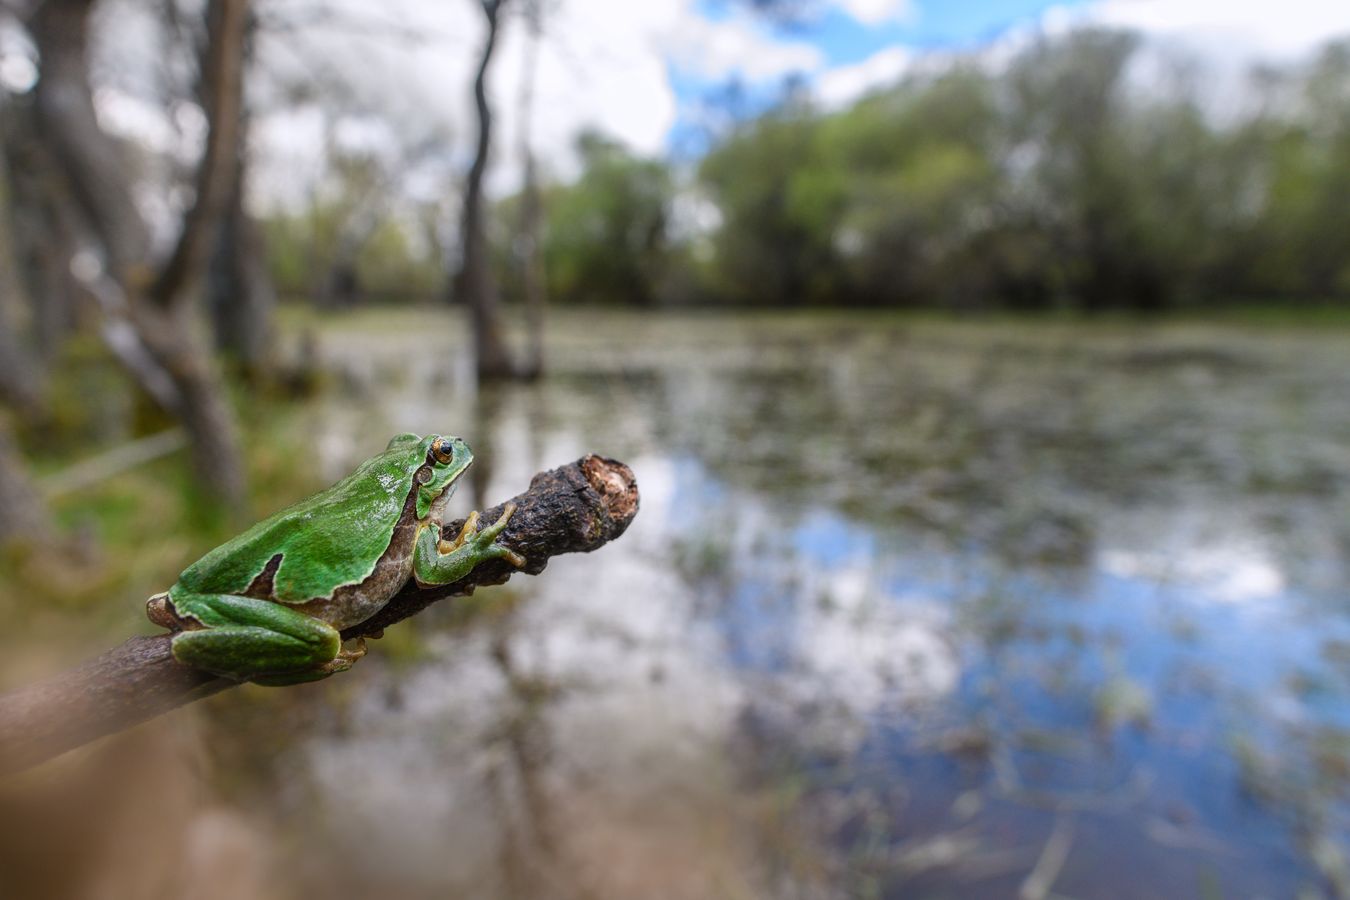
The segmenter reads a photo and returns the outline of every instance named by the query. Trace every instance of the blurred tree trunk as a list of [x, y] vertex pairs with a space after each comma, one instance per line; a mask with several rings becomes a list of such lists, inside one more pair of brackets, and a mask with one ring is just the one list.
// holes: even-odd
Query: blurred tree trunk
[[266, 379], [272, 367], [273, 317], [276, 304], [276, 292], [264, 257], [262, 236], [258, 224], [243, 206], [245, 165], [236, 166], [237, 173], [226, 214], [212, 258], [207, 281], [207, 304], [212, 316], [215, 345], [249, 380]]
[[95, 0], [47, 0], [35, 13], [30, 27], [41, 58], [36, 110], [44, 142], [59, 162], [85, 230], [87, 246], [74, 254], [69, 263], [84, 288], [99, 302], [105, 320], [104, 339], [145, 390], [183, 423], [191, 441], [199, 485], [236, 509], [244, 494], [244, 474], [232, 413], [211, 357], [199, 347], [192, 328], [190, 297], [201, 287], [215, 233], [227, 207], [235, 166], [242, 104], [243, 53], [248, 0], [218, 0], [207, 5], [207, 39], [200, 58], [205, 113], [208, 123], [206, 147], [196, 172], [196, 197], [184, 216], [177, 244], [158, 270], [149, 259], [148, 229], [131, 199], [129, 171], [118, 144], [97, 125], [87, 64], [88, 20]]
[[[44, 381], [38, 361], [22, 343], [8, 299], [12, 272], [0, 273], [0, 291], [4, 292], [4, 299], [0, 301], [0, 400], [15, 409], [21, 416], [30, 421], [42, 418], [44, 414]], [[0, 263], [0, 270], [9, 267]]]
[[474, 94], [479, 126], [476, 154], [467, 179], [461, 221], [462, 258], [453, 286], [454, 297], [468, 305], [471, 314], [477, 373], [483, 379], [510, 377], [516, 373], [502, 333], [497, 288], [491, 269], [490, 253], [483, 218], [483, 180], [490, 150], [491, 114], [486, 94], [486, 77], [495, 46], [499, 25], [499, 13], [506, 0], [480, 0], [486, 22], [487, 32], [474, 84]]
[[11, 438], [7, 421], [0, 415], [0, 545], [18, 541], [37, 543], [54, 534], [55, 530], [46, 507], [29, 477], [27, 467]]
[[1, 113], [0, 140], [5, 161], [5, 181], [10, 244], [16, 279], [13, 307], [26, 304], [32, 340], [29, 345], [32, 356], [45, 374], [62, 342], [74, 326], [75, 299], [79, 291], [69, 265], [77, 244], [73, 205], [58, 161], [52, 158], [38, 134], [36, 104], [31, 94], [22, 96], [7, 96]]
[[[25, 342], [19, 328], [19, 307], [27, 299], [13, 237], [13, 192], [6, 190], [5, 209], [0, 210], [0, 401], [30, 423], [46, 418], [45, 375], [40, 359], [30, 348], [32, 342]], [[27, 466], [12, 440], [4, 411], [0, 409], [0, 546], [18, 540], [39, 541], [55, 533], [47, 507], [30, 479]], [[0, 136], [0, 183], [7, 188], [13, 184], [10, 169], [8, 131], [10, 116], [0, 126], [6, 132]]]
[[535, 155], [533, 150], [531, 124], [539, 43], [542, 30], [543, 0], [531, 0], [525, 11], [529, 42], [526, 49], [519, 103], [520, 135], [520, 151], [523, 168], [523, 179], [519, 244], [521, 259], [528, 345], [526, 359], [521, 372], [522, 377], [536, 378], [542, 375], [544, 367], [543, 332], [546, 301], [546, 288], [544, 263], [540, 241], [542, 210]]
[[[272, 369], [273, 315], [276, 303], [276, 292], [266, 265], [260, 228], [244, 206], [247, 189], [247, 153], [249, 120], [247, 109], [241, 104], [235, 143], [234, 163], [226, 207], [207, 275], [207, 306], [211, 314], [216, 347], [250, 380], [265, 379]], [[256, 17], [249, 15], [242, 51], [244, 69], [252, 57], [252, 38], [256, 28]]]
[[46, 149], [56, 158], [68, 181], [73, 199], [84, 213], [84, 222], [102, 248], [107, 270], [121, 283], [144, 278], [143, 266], [149, 249], [149, 234], [128, 190], [128, 170], [123, 147], [103, 132], [97, 121], [87, 63], [88, 29], [93, 0], [49, 0], [38, 6], [30, 25], [40, 56], [40, 75], [35, 94], [37, 119]]
[[[45, 412], [45, 375], [39, 357], [30, 351], [30, 343], [24, 340], [19, 328], [20, 306], [25, 304], [27, 297], [20, 273], [14, 244], [10, 203], [6, 201], [4, 210], [0, 210], [0, 399], [30, 421], [42, 418]], [[8, 156], [0, 145], [0, 184], [11, 184], [8, 168]]]

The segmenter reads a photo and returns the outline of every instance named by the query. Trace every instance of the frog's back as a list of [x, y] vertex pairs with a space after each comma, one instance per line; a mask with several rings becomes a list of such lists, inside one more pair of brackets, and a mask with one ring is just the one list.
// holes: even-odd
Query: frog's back
[[404, 507], [419, 460], [408, 460], [406, 454], [387, 452], [364, 462], [353, 474], [334, 485], [271, 516], [206, 554], [181, 574], [175, 588], [202, 593], [244, 593], [275, 557], [281, 555], [272, 577], [271, 598], [286, 603], [300, 603], [329, 594], [336, 587], [361, 581], [372, 573], [376, 562], [387, 547]]

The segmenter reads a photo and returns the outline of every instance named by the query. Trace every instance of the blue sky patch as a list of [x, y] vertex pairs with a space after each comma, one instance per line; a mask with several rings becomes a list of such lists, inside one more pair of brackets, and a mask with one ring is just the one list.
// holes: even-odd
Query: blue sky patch
[[[845, 4], [832, 4], [808, 21], [781, 22], [766, 14], [747, 17], [752, 4], [733, 0], [698, 0], [696, 12], [710, 22], [728, 23], [739, 17], [770, 43], [807, 45], [820, 52], [822, 67], [797, 74], [808, 86], [823, 70], [860, 63], [889, 48], [904, 47], [917, 51], [975, 48], [993, 41], [1010, 29], [1025, 25], [1053, 6], [1082, 6], [1089, 0], [914, 0], [907, 15], [867, 24], [850, 15]], [[678, 103], [678, 118], [669, 135], [669, 151], [678, 158], [696, 158], [706, 151], [714, 135], [733, 121], [755, 115], [782, 99], [790, 73], [765, 81], [752, 82], [741, 77], [713, 81], [671, 63], [668, 75]]]

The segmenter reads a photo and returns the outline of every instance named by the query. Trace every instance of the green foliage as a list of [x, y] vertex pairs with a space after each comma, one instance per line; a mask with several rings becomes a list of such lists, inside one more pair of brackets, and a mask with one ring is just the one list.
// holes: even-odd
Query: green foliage
[[776, 303], [791, 305], [829, 302], [838, 286], [839, 254], [834, 240], [846, 205], [850, 179], [820, 153], [821, 120], [806, 110], [793, 107], [773, 112], [744, 128], [707, 156], [700, 169], [700, 180], [716, 202], [723, 220], [714, 240], [710, 274], [714, 294], [737, 304]]
[[668, 227], [674, 185], [670, 171], [660, 162], [637, 158], [615, 143], [593, 134], [585, 134], [577, 141], [584, 172], [574, 184], [553, 189], [547, 197], [547, 226], [542, 239], [549, 297], [564, 302], [587, 302], [650, 305], [656, 301], [668, 261]]
[[704, 159], [698, 181], [721, 214], [706, 275], [711, 297], [738, 304], [920, 305], [956, 309], [977, 307], [1156, 310], [1278, 294], [1322, 300], [1350, 291], [1350, 43], [1330, 46], [1306, 73], [1288, 72], [1276, 79], [1275, 101], [1243, 120], [1224, 122], [1201, 111], [1187, 66], [1178, 63], [1145, 92], [1128, 78], [1139, 49], [1135, 36], [1119, 31], [1085, 30], [1032, 44], [996, 75], [966, 64], [915, 76], [832, 113], [792, 102], [740, 127]]

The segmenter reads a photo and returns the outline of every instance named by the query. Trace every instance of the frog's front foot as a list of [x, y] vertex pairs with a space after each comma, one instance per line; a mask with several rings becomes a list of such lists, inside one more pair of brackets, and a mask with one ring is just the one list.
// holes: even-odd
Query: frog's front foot
[[447, 541], [440, 538], [438, 529], [428, 527], [420, 538], [415, 552], [414, 573], [417, 582], [424, 586], [448, 584], [465, 576], [481, 563], [494, 559], [502, 559], [518, 569], [527, 563], [522, 555], [496, 541], [517, 509], [514, 503], [507, 503], [501, 516], [491, 526], [478, 530], [479, 515], [476, 511], [470, 515], [454, 540]]
[[480, 514], [477, 510], [469, 514], [455, 539], [451, 541], [441, 538], [438, 543], [438, 551], [442, 554], [449, 554], [462, 547], [469, 538], [478, 533], [478, 524], [480, 520]]
[[506, 527], [517, 508], [514, 503], [507, 503], [500, 517], [489, 527], [479, 530], [480, 512], [474, 511], [467, 517], [457, 536], [452, 540], [441, 539], [438, 544], [438, 549], [441, 554], [449, 554], [468, 546], [475, 554], [485, 558], [503, 558], [516, 568], [523, 567], [526, 561], [522, 555], [508, 548], [494, 543], [496, 538]]
[[490, 526], [478, 532], [470, 539], [475, 548], [487, 558], [500, 558], [517, 568], [523, 567], [526, 562], [525, 557], [517, 552], [494, 542], [506, 527], [518, 507], [513, 503], [508, 502], [499, 518]]

